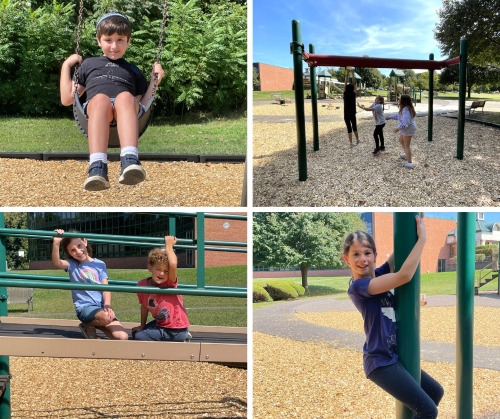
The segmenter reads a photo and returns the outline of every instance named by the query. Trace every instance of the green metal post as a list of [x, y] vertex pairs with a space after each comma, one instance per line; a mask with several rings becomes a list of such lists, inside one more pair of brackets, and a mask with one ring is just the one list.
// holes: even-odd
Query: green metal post
[[301, 28], [299, 20], [292, 20], [292, 35], [291, 52], [293, 55], [294, 81], [295, 97], [296, 119], [298, 150], [298, 159], [299, 181], [303, 181], [307, 180], [307, 165], [306, 142], [305, 122], [304, 101], [303, 81], [302, 58], [303, 47], [301, 39]]
[[198, 211], [196, 221], [197, 235], [196, 240], [197, 238], [197, 289], [205, 289], [205, 226], [204, 213]]
[[170, 216], [169, 219], [169, 235], [174, 236], [176, 235], [176, 220], [175, 216]]
[[457, 232], [457, 323], [456, 368], [456, 417], [462, 419], [473, 419], [473, 335], [474, 301], [475, 257], [475, 238], [476, 228], [475, 213], [458, 213]]
[[[410, 282], [395, 289], [395, 312], [397, 324], [397, 350], [400, 362], [419, 384], [421, 379], [420, 356], [420, 263]], [[401, 213], [394, 213], [394, 268], [397, 273], [417, 242], [416, 221], [417, 212], [405, 212]], [[413, 419], [413, 413], [400, 402], [396, 402], [396, 419]]]
[[460, 52], [459, 85], [459, 102], [458, 117], [457, 140], [457, 159], [462, 160], [464, 151], [464, 138], [465, 116], [466, 87], [467, 69], [467, 52], [468, 42], [466, 38], [462, 38], [460, 44]]
[[[429, 70], [429, 85], [428, 108], [428, 141], [432, 141], [433, 135], [433, 101], [434, 79], [434, 70]], [[431, 53], [429, 56], [429, 60], [434, 60], [434, 54]]]
[[[311, 93], [312, 115], [313, 139], [314, 151], [318, 151], [320, 148], [319, 143], [318, 120], [318, 109], [317, 94], [316, 67], [311, 67], [310, 71], [311, 83]], [[315, 52], [315, 48], [313, 44], [309, 44], [309, 52], [313, 55]], [[326, 78], [325, 80], [325, 90], [326, 88]]]
[[[10, 419], [11, 417], [10, 383], [8, 383], [4, 392], [0, 399], [0, 419]], [[7, 299], [7, 290], [6, 286], [0, 286], [0, 316], [8, 316]], [[6, 272], [6, 237], [0, 237], [0, 272]], [[10, 375], [9, 356], [0, 356], [0, 375]], [[4, 213], [0, 212], [0, 228], [4, 228]]]

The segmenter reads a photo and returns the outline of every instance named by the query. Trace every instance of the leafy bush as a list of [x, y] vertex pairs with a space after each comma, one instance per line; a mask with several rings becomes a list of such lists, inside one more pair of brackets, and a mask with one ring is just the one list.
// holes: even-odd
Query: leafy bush
[[270, 296], [274, 301], [279, 300], [285, 300], [299, 297], [298, 296], [298, 292], [288, 283], [283, 281], [269, 280], [264, 288], [268, 292]]
[[481, 246], [476, 246], [476, 254], [483, 254], [486, 256], [491, 257], [494, 249], [498, 249], [498, 245], [483, 245]]
[[476, 254], [475, 257], [476, 262], [481, 262], [485, 260], [486, 255], [484, 254]]
[[272, 301], [272, 300], [269, 294], [263, 287], [261, 284], [253, 284], [253, 303], [262, 302]]
[[297, 291], [298, 295], [299, 296], [303, 296], [305, 293], [305, 288], [300, 285], [300, 284], [295, 283], [291, 282], [293, 283], [287, 283], [291, 286]]

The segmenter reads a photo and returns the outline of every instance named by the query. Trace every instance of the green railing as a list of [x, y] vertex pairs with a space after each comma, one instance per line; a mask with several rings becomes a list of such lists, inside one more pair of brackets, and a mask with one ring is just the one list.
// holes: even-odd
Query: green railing
[[[151, 292], [151, 287], [137, 286], [136, 282], [116, 279], [110, 279], [108, 284], [83, 284], [70, 282], [69, 277], [23, 273], [6, 273], [6, 258], [5, 237], [24, 237], [32, 239], [53, 240], [53, 236], [61, 236], [53, 231], [4, 228], [4, 213], [0, 212], [0, 316], [8, 316], [7, 301], [7, 287], [36, 288], [74, 290], [79, 289], [101, 291], [136, 293], [147, 293]], [[247, 287], [218, 286], [205, 284], [205, 251], [247, 252], [247, 242], [236, 242], [205, 240], [205, 219], [247, 220], [247, 215], [228, 214], [167, 212], [162, 214], [169, 216], [169, 235], [175, 236], [176, 227], [174, 216], [196, 217], [196, 239], [179, 239], [173, 249], [193, 249], [197, 251], [197, 285], [179, 284], [177, 288], [155, 288], [155, 294], [172, 294], [247, 298]], [[89, 242], [98, 243], [156, 247], [164, 245], [164, 239], [157, 237], [133, 236], [123, 236], [99, 234], [65, 232], [61, 237], [85, 237]], [[11, 418], [10, 399], [10, 385], [9, 383], [0, 399], [0, 418]], [[9, 356], [0, 356], [0, 375], [9, 375]]]

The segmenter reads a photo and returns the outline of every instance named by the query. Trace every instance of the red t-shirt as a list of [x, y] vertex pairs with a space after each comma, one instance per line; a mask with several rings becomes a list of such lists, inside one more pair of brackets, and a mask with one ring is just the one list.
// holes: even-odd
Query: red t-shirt
[[[183, 305], [182, 295], [164, 294], [152, 294], [138, 293], [139, 303], [147, 308], [151, 313], [153, 317], [157, 322], [157, 326], [172, 329], [188, 328], [189, 323], [185, 307]], [[159, 288], [177, 288], [177, 277], [175, 282], [173, 282], [169, 279], [164, 283], [159, 286]], [[148, 284], [149, 277], [137, 283], [137, 286], [148, 286], [154, 287]]]

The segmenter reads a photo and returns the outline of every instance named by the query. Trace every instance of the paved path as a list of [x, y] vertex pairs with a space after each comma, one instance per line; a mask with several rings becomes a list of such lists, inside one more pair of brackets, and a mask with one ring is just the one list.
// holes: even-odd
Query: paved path
[[[334, 348], [348, 348], [360, 351], [364, 345], [365, 339], [364, 334], [321, 326], [306, 322], [298, 318], [294, 313], [303, 312], [352, 311], [356, 310], [350, 300], [339, 300], [334, 297], [328, 298], [317, 298], [309, 300], [300, 300], [272, 305], [254, 310], [253, 315], [253, 327], [255, 331], [303, 342], [320, 342]], [[455, 364], [456, 348], [454, 344], [430, 341], [421, 341], [421, 359], [427, 361]], [[474, 345], [474, 367], [491, 369], [500, 371], [500, 347]], [[428, 307], [456, 306], [456, 295], [427, 296]], [[500, 296], [495, 294], [485, 294], [475, 297], [475, 306], [496, 307], [500, 308]]]

